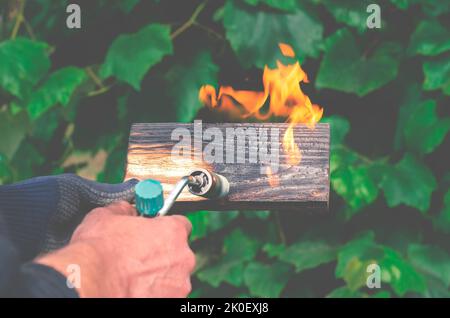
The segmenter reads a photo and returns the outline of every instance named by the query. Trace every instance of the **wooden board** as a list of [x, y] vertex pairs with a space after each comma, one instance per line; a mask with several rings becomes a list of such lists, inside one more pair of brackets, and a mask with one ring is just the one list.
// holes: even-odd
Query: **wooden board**
[[[301, 151], [302, 157], [299, 165], [291, 165], [287, 163], [288, 155], [283, 149], [282, 140], [288, 125], [281, 123], [250, 123], [242, 124], [230, 123], [210, 124], [204, 123], [199, 125], [195, 124], [165, 123], [140, 123], [132, 125], [130, 134], [125, 179], [136, 178], [140, 180], [150, 178], [158, 180], [163, 184], [165, 198], [167, 197], [176, 182], [195, 168], [205, 168], [221, 174], [229, 180], [230, 190], [228, 198], [220, 200], [209, 200], [190, 194], [186, 188], [175, 204], [174, 209], [188, 211], [201, 209], [218, 210], [247, 209], [327, 209], [329, 198], [329, 147], [330, 141], [328, 124], [317, 124], [313, 130], [303, 125], [297, 125], [294, 129], [295, 140]], [[208, 163], [198, 157], [210, 142], [204, 136], [207, 128], [218, 128], [223, 134], [223, 151], [233, 146], [238, 147], [237, 139], [226, 138], [226, 128], [254, 128], [258, 133], [266, 128], [269, 144], [271, 133], [279, 131], [279, 170], [271, 180], [266, 173], [261, 173], [266, 167], [259, 162], [253, 163], [249, 162], [250, 151], [258, 151], [260, 145], [245, 139], [245, 158], [239, 158], [245, 162], [237, 163], [237, 156], [231, 164], [224, 154], [222, 163]], [[174, 158], [172, 152], [179, 139], [172, 140], [172, 134], [177, 127], [190, 134], [192, 147], [189, 160], [180, 155]]]

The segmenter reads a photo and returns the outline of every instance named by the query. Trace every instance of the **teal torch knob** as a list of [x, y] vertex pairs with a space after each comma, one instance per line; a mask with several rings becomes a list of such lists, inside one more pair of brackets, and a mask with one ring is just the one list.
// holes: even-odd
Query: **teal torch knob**
[[159, 210], [162, 208], [164, 203], [163, 190], [161, 183], [159, 181], [151, 179], [147, 179], [138, 183], [135, 188], [135, 200], [136, 208], [140, 214], [146, 216], [153, 217], [157, 215]]

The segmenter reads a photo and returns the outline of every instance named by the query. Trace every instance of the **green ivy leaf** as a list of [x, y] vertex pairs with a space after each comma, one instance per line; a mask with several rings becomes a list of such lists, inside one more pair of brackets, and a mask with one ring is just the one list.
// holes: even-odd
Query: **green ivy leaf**
[[346, 282], [349, 289], [354, 291], [361, 287], [365, 286], [367, 279], [371, 273], [367, 272], [367, 267], [371, 264], [375, 264], [379, 265], [381, 272], [381, 281], [390, 285], [397, 295], [402, 296], [407, 292], [417, 292], [421, 293], [425, 292], [425, 280], [418, 272], [395, 251], [388, 247], [379, 244], [374, 241], [374, 236], [373, 232], [368, 232], [344, 245], [338, 252], [338, 262], [335, 273], [337, 278], [343, 278]]
[[376, 293], [375, 292], [372, 296], [371, 294], [371, 298], [390, 298], [391, 296], [390, 292], [388, 291], [380, 291]]
[[336, 193], [343, 197], [349, 207], [348, 216], [349, 217], [362, 208], [373, 202], [378, 196], [378, 189], [369, 172], [370, 166], [361, 165], [357, 167], [349, 166], [334, 171], [331, 176], [331, 184]]
[[407, 116], [409, 117], [406, 122], [404, 130], [405, 141], [408, 148], [420, 154], [428, 154], [435, 150], [443, 141], [450, 129], [450, 118], [439, 119], [436, 113], [436, 102], [433, 100], [428, 100], [423, 102], [412, 112]]
[[22, 112], [16, 115], [12, 116], [6, 111], [0, 111], [0, 128], [1, 136], [0, 149], [0, 153], [4, 154], [10, 160], [14, 155], [19, 147], [22, 141], [25, 137], [29, 127], [29, 122], [26, 113]]
[[435, 227], [448, 233], [450, 233], [450, 189], [448, 189], [444, 197], [444, 206], [438, 217], [434, 220], [434, 223]]
[[130, 13], [134, 8], [140, 1], [141, 0], [120, 0], [118, 4], [119, 8], [126, 13]]
[[344, 143], [345, 138], [350, 130], [350, 126], [349, 121], [345, 118], [341, 116], [335, 115], [321, 119], [321, 123], [329, 123], [330, 125], [330, 130], [331, 148], [335, 147]]
[[424, 213], [429, 209], [432, 192], [437, 188], [437, 182], [430, 169], [416, 159], [412, 155], [407, 153], [395, 166], [385, 165], [384, 169], [384, 174], [380, 185], [383, 190], [388, 206], [393, 207], [403, 204], [416, 208]]
[[7, 183], [11, 180], [12, 176], [12, 170], [7, 158], [2, 154], [0, 152], [0, 185]]
[[395, 150], [399, 151], [403, 148], [405, 143], [404, 136], [404, 132], [406, 124], [411, 114], [415, 112], [420, 106], [422, 102], [421, 97], [421, 92], [420, 85], [416, 83], [412, 83], [407, 87], [402, 100], [400, 104], [399, 111], [394, 140], [394, 146]]
[[369, 15], [366, 10], [368, 6], [374, 2], [371, 0], [349, 0], [345, 1], [331, 0], [324, 0], [323, 3], [325, 7], [333, 16], [338, 22], [343, 23], [351, 27], [355, 28], [361, 33], [367, 30], [367, 18]]
[[364, 294], [356, 290], [352, 290], [346, 286], [342, 286], [342, 287], [337, 288], [329, 293], [326, 297], [329, 298], [361, 298], [365, 295]]
[[408, 248], [408, 257], [415, 268], [421, 272], [425, 273], [443, 282], [448, 289], [450, 286], [450, 257], [448, 253], [438, 247], [414, 244], [411, 244]]
[[0, 85], [4, 90], [17, 97], [23, 99], [31, 92], [33, 87], [47, 72], [50, 66], [50, 61], [47, 54], [48, 45], [46, 43], [34, 41], [23, 38], [18, 38], [14, 40], [8, 40], [0, 43]]
[[202, 85], [209, 84], [217, 87], [217, 75], [219, 68], [213, 61], [210, 52], [205, 51], [198, 54], [190, 65], [176, 65], [170, 69], [166, 76], [166, 79], [169, 83], [170, 90], [169, 95], [173, 97], [173, 101], [175, 105], [176, 113], [176, 120], [180, 122], [190, 122], [195, 118], [197, 113], [203, 106], [199, 100], [198, 94], [199, 90]]
[[217, 263], [210, 266], [205, 269], [200, 271], [197, 275], [200, 280], [206, 282], [214, 287], [218, 287], [223, 282], [227, 282], [232, 285], [238, 287], [242, 285], [243, 281], [242, 272], [243, 272], [245, 263], [253, 259], [260, 248], [261, 243], [243, 233], [240, 229], [236, 229], [225, 238], [221, 259]]
[[207, 235], [224, 227], [237, 217], [239, 213], [238, 211], [217, 212], [215, 211], [199, 211], [195, 212], [192, 212], [186, 215], [192, 224], [192, 231], [190, 237], [192, 241], [203, 238]]
[[389, 283], [390, 285], [397, 295], [402, 296], [409, 292], [413, 292], [424, 293], [426, 289], [425, 280], [422, 275], [416, 272], [414, 268], [407, 262], [395, 251], [389, 248], [385, 247], [383, 249], [384, 254], [383, 258], [378, 262], [382, 272], [381, 276], [383, 281]]
[[333, 261], [336, 257], [336, 249], [324, 241], [302, 241], [285, 248], [272, 245], [266, 245], [264, 249], [271, 256], [277, 256], [278, 259], [289, 264], [294, 265], [297, 273], [298, 273], [307, 269], [314, 268], [320, 265]]
[[289, 276], [290, 269], [288, 265], [280, 263], [276, 264], [268, 265], [257, 262], [252, 262], [245, 267], [244, 276], [244, 280], [252, 295], [260, 297], [279, 297], [282, 291], [288, 282], [290, 275]]
[[446, 56], [438, 60], [432, 61], [428, 61], [423, 64], [423, 70], [425, 75], [425, 79], [423, 85], [423, 90], [432, 90], [441, 89], [445, 95], [450, 95], [450, 56]]
[[281, 253], [285, 251], [286, 247], [284, 244], [278, 244], [268, 243], [263, 246], [263, 251], [270, 257], [276, 257], [280, 255]]
[[59, 112], [54, 111], [46, 113], [37, 120], [33, 121], [30, 135], [34, 138], [39, 139], [43, 141], [48, 143], [50, 141], [61, 122], [61, 120]]
[[359, 158], [357, 153], [345, 147], [339, 146], [338, 147], [332, 148], [330, 158], [330, 173], [332, 174], [340, 168], [345, 168], [354, 164], [358, 162]]
[[265, 65], [273, 66], [276, 59], [281, 56], [279, 50], [278, 43], [283, 42], [291, 45], [299, 57], [318, 57], [320, 46], [322, 40], [323, 28], [319, 21], [311, 16], [306, 10], [300, 9], [294, 11], [290, 13], [272, 12], [265, 11], [242, 5], [232, 0], [228, 0], [223, 10], [223, 25], [225, 29], [226, 36], [242, 64], [246, 67], [253, 65], [262, 69]]
[[418, 0], [391, 0], [392, 3], [400, 9], [403, 10], [409, 9], [413, 5], [420, 4], [424, 12], [429, 15], [433, 16], [437, 16], [446, 13], [450, 12], [450, 1], [440, 1]]
[[225, 259], [230, 259], [234, 260], [247, 261], [252, 260], [258, 251], [260, 247], [261, 243], [257, 240], [243, 233], [241, 229], [236, 229], [228, 235], [225, 239], [224, 244], [223, 254], [225, 255]]
[[349, 289], [354, 291], [366, 284], [367, 277], [368, 274], [366, 270], [368, 265], [376, 262], [376, 260], [382, 257], [382, 253], [374, 241], [374, 232], [367, 232], [350, 241], [340, 248], [337, 255], [337, 265], [335, 271], [336, 278], [341, 278], [345, 280]]
[[404, 10], [408, 9], [410, 5], [414, 4], [419, 1], [415, 0], [391, 0], [392, 3], [398, 8], [402, 10]]
[[137, 90], [140, 90], [140, 85], [143, 78], [150, 68], [162, 60], [163, 57], [174, 52], [173, 50], [169, 27], [161, 24], [150, 24], [134, 34], [121, 35], [114, 41], [108, 51], [105, 61], [100, 70], [100, 75], [104, 78], [113, 76], [129, 84]]
[[27, 179], [36, 176], [37, 168], [45, 162], [46, 160], [33, 144], [27, 140], [22, 142], [10, 162], [14, 162], [14, 166], [16, 174], [16, 180], [22, 180]]
[[250, 219], [256, 219], [265, 220], [269, 218], [271, 212], [262, 210], [263, 211], [256, 211], [250, 210], [252, 211], [241, 211], [242, 214], [245, 218]]
[[242, 286], [243, 282], [244, 263], [243, 262], [229, 261], [221, 261], [216, 264], [209, 266], [196, 274], [199, 280], [207, 283], [213, 287], [217, 288], [222, 284], [220, 283], [226, 282], [233, 286], [238, 287]]
[[450, 11], [450, 1], [436, 1], [418, 0], [421, 2], [423, 11], [427, 14], [434, 17], [438, 16], [442, 14], [448, 14]]
[[66, 106], [69, 102], [75, 89], [85, 80], [86, 76], [85, 72], [81, 69], [74, 67], [65, 67], [51, 74], [47, 80], [36, 92], [32, 94], [27, 104], [27, 110], [29, 115], [32, 120], [35, 120], [41, 116], [52, 107], [58, 104]]
[[105, 167], [101, 173], [97, 176], [97, 180], [101, 182], [112, 183], [121, 183], [124, 179], [124, 175], [127, 152], [126, 150], [120, 147], [116, 147], [109, 153], [105, 165]]
[[398, 44], [388, 42], [384, 43], [369, 57], [364, 54], [357, 46], [354, 37], [348, 29], [340, 29], [326, 40], [326, 52], [320, 66], [316, 82], [316, 88], [328, 88], [349, 93], [354, 93], [359, 96], [363, 96], [381, 87], [397, 77], [401, 48]]
[[252, 6], [256, 6], [262, 4], [264, 4], [270, 7], [286, 11], [292, 11], [297, 9], [298, 5], [296, 0], [286, 0], [282, 1], [276, 0], [244, 0], [244, 2]]
[[434, 56], [444, 52], [450, 49], [450, 32], [436, 20], [425, 20], [419, 24], [414, 32], [411, 37], [410, 44], [408, 50], [409, 53], [417, 55], [417, 54], [429, 56]]

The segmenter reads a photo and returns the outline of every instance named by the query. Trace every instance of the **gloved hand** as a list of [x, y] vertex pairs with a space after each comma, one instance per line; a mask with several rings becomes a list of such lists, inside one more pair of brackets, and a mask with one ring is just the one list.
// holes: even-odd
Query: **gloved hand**
[[28, 260], [43, 252], [48, 252], [66, 245], [69, 241], [73, 232], [88, 212], [97, 207], [104, 206], [116, 201], [132, 201], [134, 197], [134, 187], [138, 181], [134, 179], [121, 184], [113, 185], [99, 183], [85, 179], [73, 174], [64, 174], [55, 176], [38, 177], [15, 184], [0, 186], [0, 222], [4, 222], [3, 228], [7, 228], [9, 239], [15, 244], [24, 260]]

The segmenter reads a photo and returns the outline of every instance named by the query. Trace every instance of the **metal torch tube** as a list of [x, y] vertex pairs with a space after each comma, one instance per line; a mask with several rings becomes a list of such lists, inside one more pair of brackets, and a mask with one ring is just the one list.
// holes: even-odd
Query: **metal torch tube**
[[[204, 168], [196, 170], [188, 176], [183, 176], [175, 186], [164, 203], [163, 206], [157, 215], [162, 216], [167, 214], [174, 204], [176, 200], [185, 187], [188, 185], [190, 186], [189, 190], [192, 194], [204, 197], [210, 199], [218, 199], [227, 195], [229, 191], [229, 184], [227, 179], [221, 175], [210, 172]], [[202, 176], [207, 177], [207, 181], [204, 180]], [[207, 182], [206, 186], [204, 182]]]
[[180, 180], [175, 186], [173, 190], [172, 190], [160, 211], [158, 213], [159, 216], [162, 216], [168, 213], [168, 212], [172, 207], [178, 197], [183, 190], [186, 185], [196, 181], [190, 176], [185, 176], [180, 179]]

